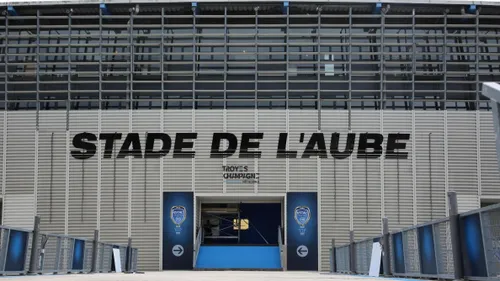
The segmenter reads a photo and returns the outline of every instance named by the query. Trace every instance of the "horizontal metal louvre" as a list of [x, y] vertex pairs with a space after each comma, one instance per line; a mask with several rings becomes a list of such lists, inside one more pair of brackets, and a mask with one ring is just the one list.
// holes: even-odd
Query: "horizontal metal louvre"
[[0, 72], [4, 74], [0, 87], [5, 96], [0, 106], [11, 110], [30, 109], [135, 109], [186, 108], [209, 109], [238, 108], [341, 109], [442, 110], [489, 110], [489, 105], [480, 94], [481, 82], [499, 80], [495, 64], [499, 59], [498, 33], [500, 29], [498, 7], [488, 6], [476, 15], [462, 14], [459, 5], [436, 5], [431, 8], [417, 5], [391, 3], [391, 8], [380, 14], [373, 14], [370, 4], [350, 3], [339, 5], [291, 3], [289, 8], [283, 9], [282, 3], [268, 3], [261, 5], [246, 2], [214, 5], [202, 3], [194, 10], [188, 3], [181, 4], [155, 3], [136, 15], [131, 10], [132, 5], [109, 5], [112, 12], [109, 16], [87, 6], [75, 5], [70, 16], [62, 9], [49, 7], [27, 10], [21, 15], [9, 15], [0, 22], [0, 45], [4, 50], [0, 55]]

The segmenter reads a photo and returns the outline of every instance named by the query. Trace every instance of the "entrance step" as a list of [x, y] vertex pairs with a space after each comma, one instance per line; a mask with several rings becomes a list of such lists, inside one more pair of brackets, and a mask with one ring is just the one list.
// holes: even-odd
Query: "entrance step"
[[195, 268], [197, 270], [281, 270], [280, 251], [278, 246], [201, 246], [198, 256]]

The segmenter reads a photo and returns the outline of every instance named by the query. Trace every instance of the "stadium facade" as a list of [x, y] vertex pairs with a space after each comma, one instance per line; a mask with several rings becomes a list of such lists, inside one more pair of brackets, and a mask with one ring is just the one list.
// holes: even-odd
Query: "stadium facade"
[[[226, 3], [176, 3], [106, 4], [90, 3], [5, 7], [0, 25], [0, 154], [4, 225], [31, 227], [35, 213], [42, 217], [42, 231], [88, 237], [98, 228], [102, 240], [125, 243], [130, 236], [140, 253], [139, 268], [145, 270], [169, 269], [170, 249], [165, 246], [165, 225], [174, 222], [178, 235], [183, 219], [194, 217], [189, 230], [191, 247], [204, 223], [202, 208], [208, 213], [247, 203], [247, 218], [253, 215], [253, 225], [262, 231], [263, 241], [270, 242], [278, 235], [276, 226], [258, 225], [278, 213], [278, 225], [284, 228], [284, 244], [313, 231], [302, 229], [307, 222], [301, 215], [315, 218], [317, 253], [310, 247], [317, 270], [328, 270], [331, 239], [344, 244], [353, 229], [357, 239], [381, 233], [381, 218], [388, 217], [392, 230], [446, 216], [447, 210], [446, 191], [456, 190], [462, 212], [500, 199], [494, 132], [489, 103], [481, 94], [481, 82], [500, 80], [499, 7], [466, 4], [392, 4], [324, 2], [242, 2]], [[287, 209], [292, 194], [314, 194], [316, 202], [308, 209]], [[192, 206], [176, 209], [165, 206], [170, 194], [192, 193]], [[238, 212], [238, 238], [228, 234], [226, 239], [242, 239], [244, 213]], [[253, 236], [245, 244], [266, 244]], [[279, 209], [259, 212], [275, 203]], [[287, 233], [300, 232], [294, 239]], [[224, 235], [211, 233], [214, 240]]]

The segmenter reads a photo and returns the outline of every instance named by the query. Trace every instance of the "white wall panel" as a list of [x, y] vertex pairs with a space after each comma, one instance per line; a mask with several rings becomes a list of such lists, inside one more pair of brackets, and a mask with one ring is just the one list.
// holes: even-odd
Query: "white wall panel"
[[[384, 202], [385, 216], [388, 217], [391, 229], [399, 229], [412, 224], [414, 215], [412, 206], [413, 204], [412, 157], [412, 140], [404, 141], [406, 148], [401, 152], [410, 152], [407, 159], [384, 159]], [[383, 134], [385, 138], [384, 143], [384, 151], [386, 148], [388, 134], [410, 134], [410, 138], [415, 137], [411, 135], [412, 127], [412, 113], [407, 111], [384, 111], [383, 116]]]
[[416, 175], [417, 183], [417, 211], [418, 209], [417, 219], [419, 223], [425, 222], [445, 216], [445, 163], [445, 117], [443, 112], [436, 112], [434, 111], [426, 112], [419, 111], [415, 113], [415, 119], [416, 159], [417, 171]]
[[[289, 150], [293, 151], [297, 151], [297, 157], [289, 159], [289, 191], [317, 191], [318, 187], [317, 174], [317, 161], [316, 157], [306, 158], [302, 158], [303, 153], [312, 134], [318, 131], [318, 115], [317, 111], [309, 110], [289, 110]], [[303, 132], [304, 134], [303, 143], [300, 142], [300, 137]]]
[[4, 214], [2, 224], [7, 226], [23, 228], [29, 229], [33, 229], [34, 223], [34, 194], [8, 194], [4, 199]]
[[[162, 189], [160, 185], [160, 161], [164, 161], [158, 158], [148, 159], [143, 157], [142, 159], [132, 158], [132, 207], [131, 230], [134, 247], [139, 248], [139, 267], [145, 270], [156, 270], [159, 264], [160, 240], [158, 234], [160, 230], [160, 219], [161, 213], [160, 209], [161, 203], [160, 190]], [[153, 133], [162, 132], [161, 124], [160, 120], [162, 111], [132, 111], [132, 131], [139, 134], [141, 141], [141, 147], [144, 151], [146, 143], [146, 132]], [[154, 151], [161, 149], [161, 141], [156, 141]]]
[[[73, 235], [84, 237], [93, 237], [94, 230], [97, 229], [98, 207], [97, 203], [98, 199], [98, 160], [103, 155], [96, 155], [88, 159], [82, 160], [76, 159], [69, 155], [69, 198], [68, 231]], [[71, 111], [69, 120], [70, 136], [69, 140], [70, 144], [70, 149], [73, 149], [72, 142], [74, 135], [85, 132], [96, 134], [97, 138], [99, 136], [98, 127], [98, 115], [96, 111]], [[93, 142], [97, 145], [98, 142]]]
[[348, 129], [348, 116], [346, 111], [322, 111], [321, 118], [321, 129], [324, 134], [329, 158], [321, 160], [321, 214], [321, 237], [320, 246], [322, 249], [321, 264], [323, 270], [328, 270], [330, 265], [329, 260], [329, 251], [327, 251], [331, 246], [331, 240], [335, 238], [337, 245], [348, 243], [350, 222], [349, 205], [349, 171], [348, 158], [344, 159], [333, 159], [330, 153], [331, 134], [336, 132], [340, 134], [339, 151], [345, 151]]
[[178, 158], [173, 161], [173, 148], [175, 141], [175, 133], [189, 133], [193, 132], [193, 125], [192, 110], [169, 110], [164, 112], [164, 125], [163, 132], [170, 135], [172, 142], [172, 147], [170, 152], [167, 156], [163, 158], [164, 164], [164, 185], [163, 189], [166, 191], [192, 191], [194, 183], [192, 180], [193, 159], [182, 159]]
[[447, 115], [448, 141], [448, 171], [449, 189], [456, 191], [458, 195], [463, 194], [478, 196], [478, 188], [470, 188], [478, 186], [477, 167], [477, 150], [476, 127], [476, 112], [457, 112], [449, 111]]
[[[66, 140], [66, 132], [54, 132], [40, 131], [38, 138], [39, 142], [38, 149], [38, 161], [37, 214], [41, 216], [41, 229], [48, 232], [61, 234], [65, 234], [66, 215], [65, 217], [66, 203], [66, 155], [67, 151]], [[78, 197], [74, 196], [73, 199], [77, 201], [81, 194]]]
[[497, 154], [495, 140], [495, 135], [493, 121], [491, 112], [480, 112], [480, 150], [481, 172], [481, 196], [485, 197], [492, 196], [500, 196], [499, 191], [500, 175], [498, 165]]
[[[5, 199], [6, 223], [18, 221], [30, 228], [35, 205], [42, 218], [42, 229], [62, 233], [67, 225], [69, 235], [90, 237], [97, 226], [99, 211], [102, 240], [117, 243], [126, 243], [129, 230], [141, 252], [140, 265], [142, 270], [158, 270], [160, 254], [161, 191], [191, 191], [220, 194], [224, 191], [234, 194], [253, 192], [256, 186], [258, 193], [280, 193], [288, 191], [316, 191], [320, 185], [321, 231], [321, 268], [328, 269], [328, 249], [333, 237], [339, 244], [347, 242], [350, 225], [350, 191], [353, 195], [354, 227], [356, 239], [380, 234], [383, 209], [393, 229], [409, 226], [416, 215], [418, 223], [443, 217], [445, 213], [446, 188], [458, 190], [460, 211], [479, 207], [479, 194], [484, 198], [499, 198], [500, 194], [497, 187], [500, 179], [497, 162], [491, 113], [481, 112], [477, 121], [475, 112], [445, 112], [433, 111], [400, 112], [387, 111], [352, 111], [352, 132], [357, 134], [355, 151], [351, 159], [354, 168], [349, 175], [349, 159], [335, 160], [330, 156], [318, 162], [316, 158], [300, 159], [312, 133], [318, 131], [318, 112], [313, 110], [260, 110], [256, 113], [252, 110], [195, 110], [173, 110], [162, 111], [101, 111], [101, 120], [97, 111], [70, 111], [68, 145], [66, 141], [66, 112], [41, 112], [37, 162], [35, 166], [35, 112], [7, 112], [6, 146]], [[99, 127], [105, 133], [123, 133], [122, 139], [115, 143], [115, 156], [130, 129], [140, 135], [144, 150], [146, 132], [166, 132], [172, 137], [172, 149], [164, 159], [102, 159], [102, 154], [83, 161], [69, 157], [69, 183], [65, 181], [67, 147], [75, 134], [86, 131], [98, 134]], [[385, 152], [388, 133], [410, 133], [415, 126], [415, 153], [399, 161], [387, 159], [357, 159], [359, 133], [383, 131]], [[235, 133], [240, 143], [242, 132], [263, 132], [264, 138], [261, 143], [262, 159], [239, 159], [237, 154], [226, 160], [209, 158], [213, 132], [225, 132]], [[324, 135], [329, 153], [332, 132], [340, 133], [340, 150], [344, 149], [348, 131], [348, 111], [323, 111], [321, 117], [321, 131]], [[248, 164], [252, 170], [255, 161], [261, 178], [258, 185], [223, 185], [221, 164]], [[195, 142], [196, 159], [172, 159], [175, 133], [198, 132], [198, 138]], [[287, 159], [276, 159], [279, 132], [287, 132], [289, 127], [289, 150], [297, 150], [299, 159], [290, 159], [287, 179]], [[31, 195], [38, 189], [36, 204], [16, 201], [19, 194]], [[417, 214], [413, 214], [413, 157], [415, 161]], [[411, 139], [404, 151], [413, 151]], [[300, 133], [305, 133], [303, 143], [299, 143]], [[68, 204], [68, 222], [65, 217], [65, 205]], [[483, 193], [478, 192], [479, 176]], [[23, 212], [11, 211], [20, 205]], [[53, 223], [47, 223], [51, 210]], [[478, 174], [478, 152], [481, 169]], [[97, 193], [101, 181], [101, 195]], [[104, 140], [99, 145], [104, 151]], [[353, 190], [348, 190], [351, 179]], [[70, 195], [66, 200], [66, 187]], [[49, 206], [52, 191], [52, 208]], [[481, 135], [475, 137], [476, 129]], [[102, 167], [99, 174], [99, 161]]]
[[[128, 239], [128, 231], [129, 209], [128, 205], [129, 162], [128, 158], [116, 159], [118, 153], [125, 137], [129, 130], [129, 111], [102, 111], [101, 116], [101, 129], [103, 133], [113, 133], [115, 132], [122, 133], [122, 139], [115, 142], [114, 148], [114, 152], [111, 158], [101, 160], [101, 203], [100, 212], [101, 226], [100, 230], [101, 240], [116, 243], [127, 243]], [[101, 141], [101, 150], [104, 152], [105, 141]]]
[[[233, 156], [226, 159], [226, 165], [244, 166], [248, 166], [248, 172], [256, 172], [255, 159], [253, 158], [240, 158], [240, 152], [242, 136], [242, 133], [255, 133], [255, 110], [240, 110], [226, 111], [226, 112], [226, 132], [234, 134], [238, 141], [236, 153]], [[254, 193], [254, 183], [241, 183], [226, 181], [226, 193]], [[222, 178], [222, 170], [219, 166], [219, 170], [214, 173]], [[223, 147], [227, 149], [227, 141], [225, 146]], [[254, 142], [259, 140], [253, 140]]]
[[213, 133], [224, 131], [224, 111], [204, 110], [195, 110], [195, 130], [198, 134], [198, 138], [195, 143], [196, 150], [195, 169], [195, 188], [196, 192], [209, 193], [219, 193], [223, 191], [223, 180], [221, 168], [223, 164], [223, 159], [210, 158], [210, 151]]
[[[353, 220], [356, 239], [362, 239], [371, 236], [381, 234], [381, 188], [380, 165], [380, 159], [373, 159], [357, 158], [357, 153], [352, 155], [353, 170], [352, 174], [353, 186], [353, 200], [354, 216]], [[368, 132], [373, 133], [380, 133], [381, 128], [379, 111], [354, 111], [352, 118], [352, 132], [357, 134], [355, 149], [357, 150], [359, 143], [359, 134]]]
[[277, 159], [276, 154], [278, 145], [279, 133], [286, 133], [286, 110], [258, 110], [258, 131], [264, 133], [264, 139], [262, 140], [260, 145], [262, 153], [262, 157], [259, 161], [259, 177], [258, 193], [281, 193], [286, 191], [286, 159]]

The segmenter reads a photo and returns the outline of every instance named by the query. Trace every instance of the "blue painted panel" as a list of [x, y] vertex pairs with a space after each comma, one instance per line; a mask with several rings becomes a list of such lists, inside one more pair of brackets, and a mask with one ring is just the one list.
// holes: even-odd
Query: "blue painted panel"
[[275, 246], [201, 246], [199, 254], [197, 259], [196, 268], [215, 269], [279, 269], [281, 268], [279, 247]]

